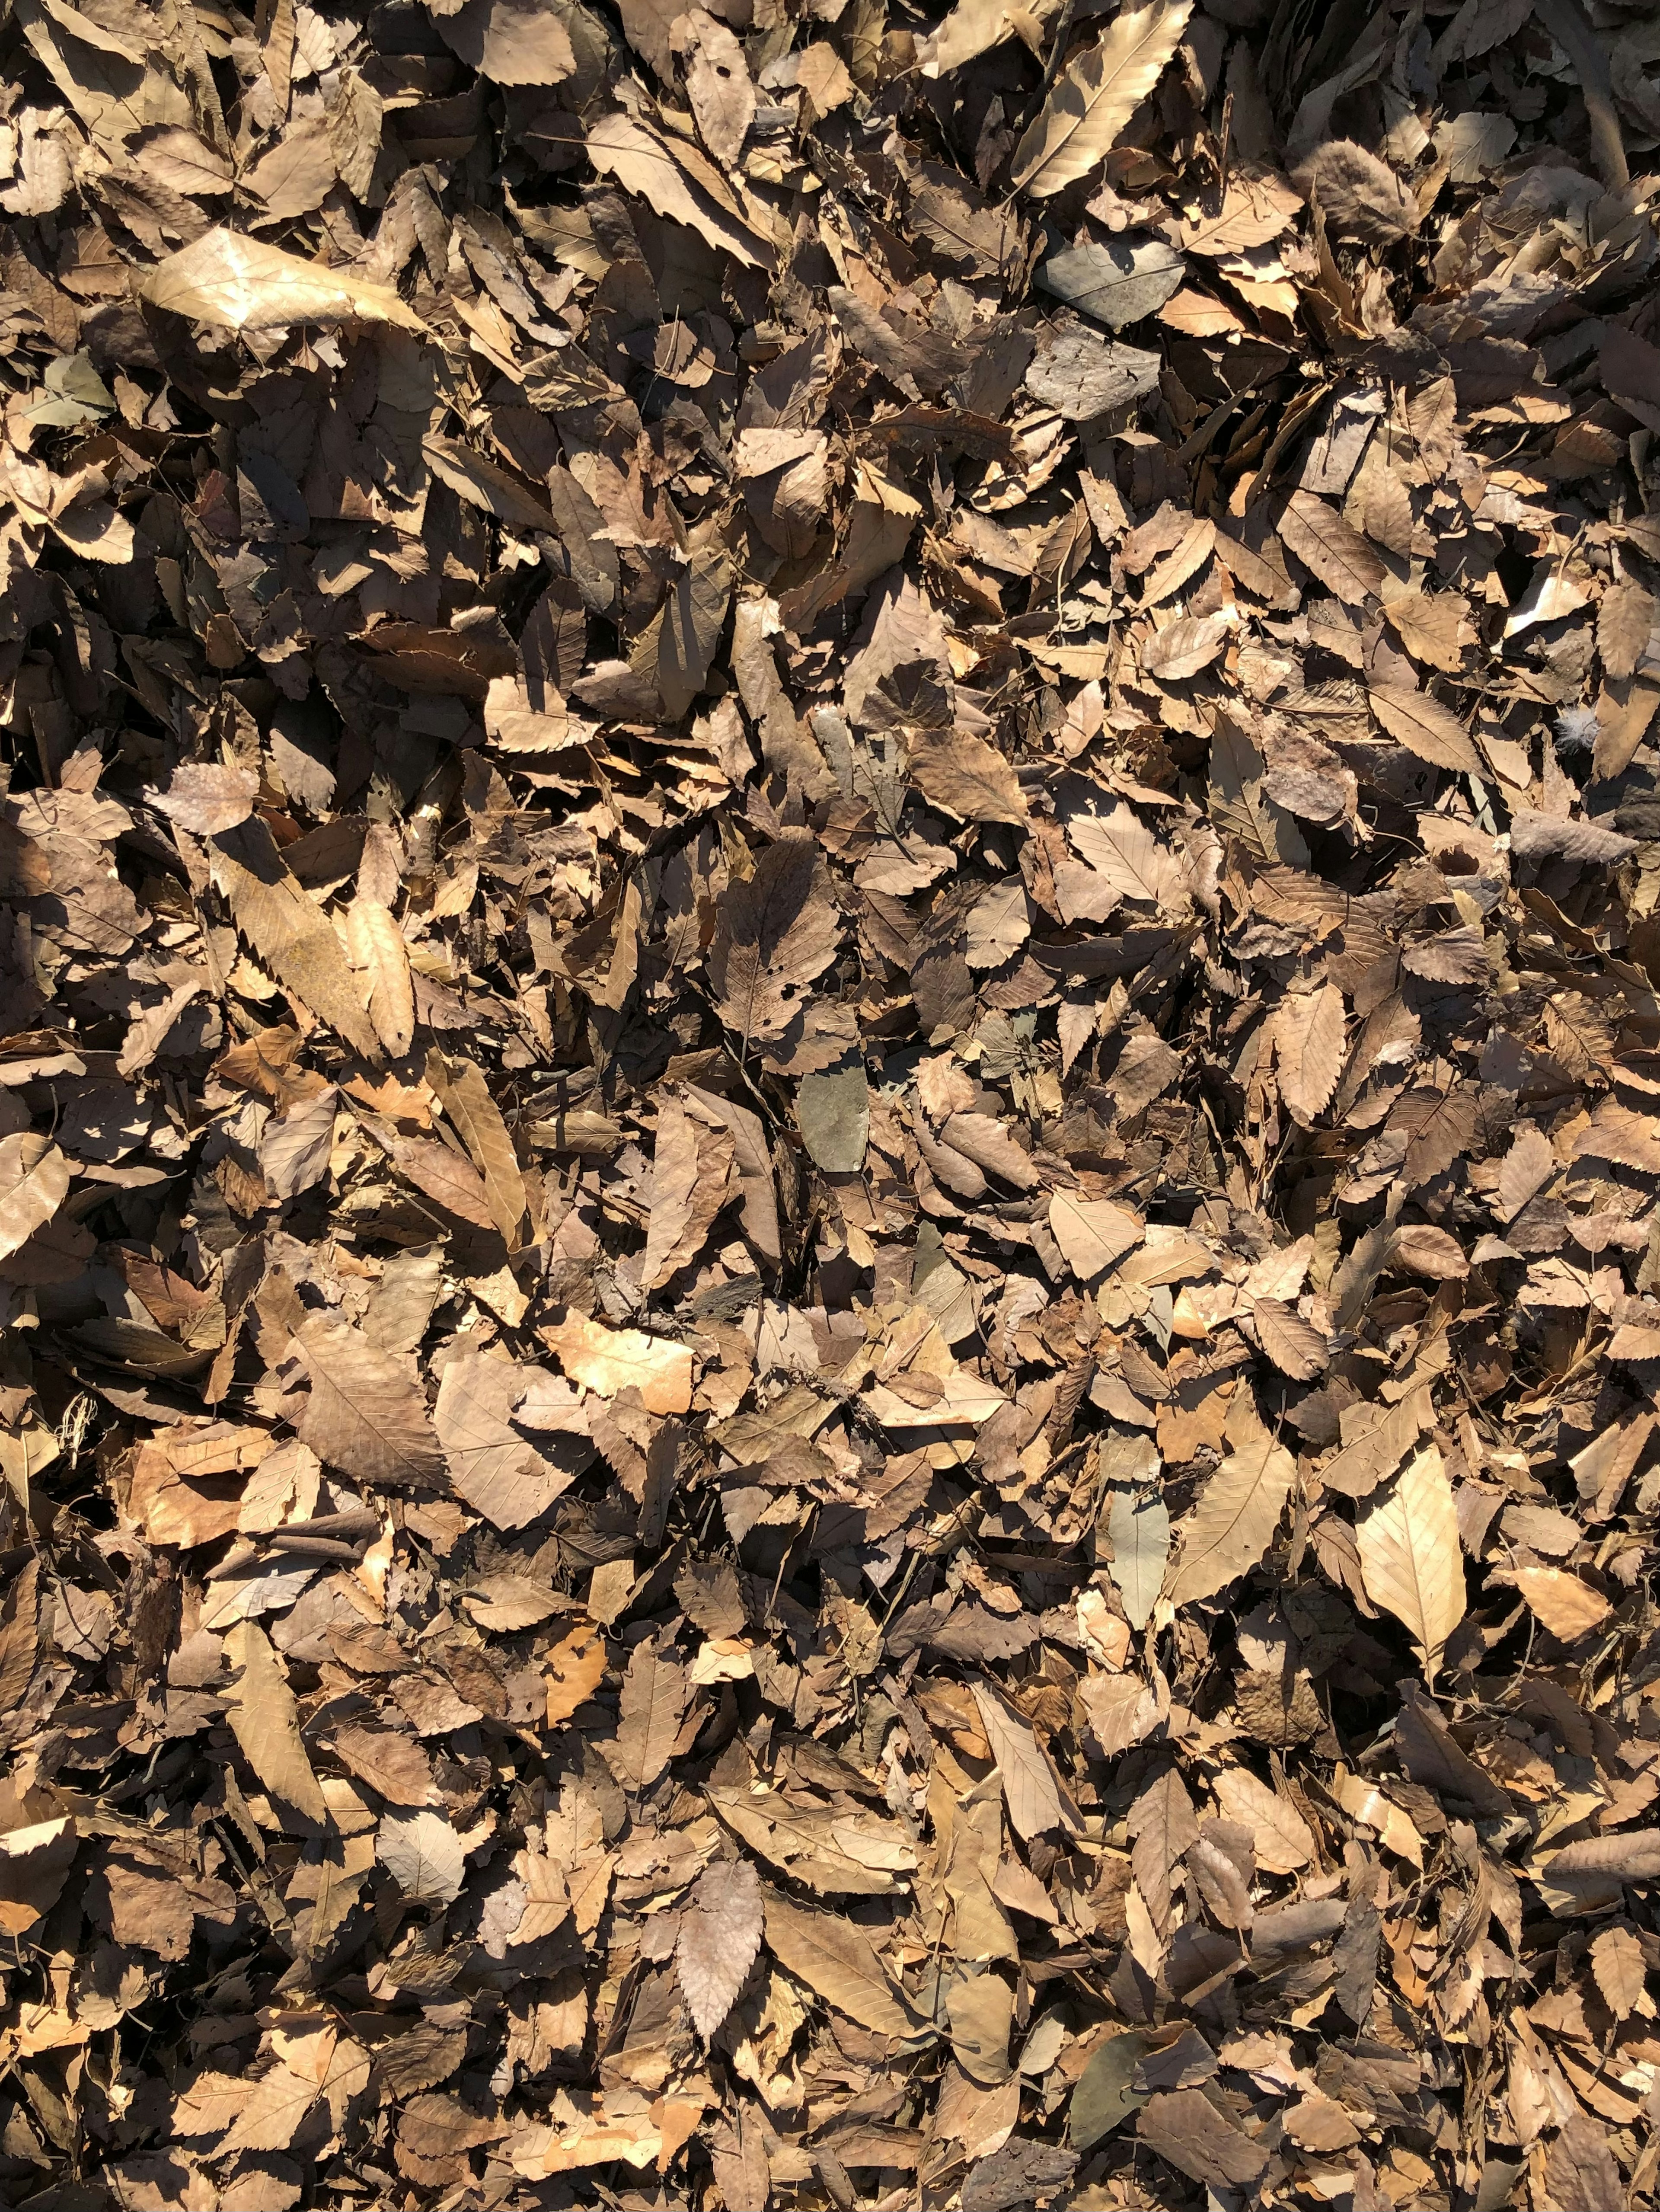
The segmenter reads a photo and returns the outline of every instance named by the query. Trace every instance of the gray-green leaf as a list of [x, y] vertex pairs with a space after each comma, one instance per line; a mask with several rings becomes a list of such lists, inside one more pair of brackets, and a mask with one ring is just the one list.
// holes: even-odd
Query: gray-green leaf
[[1037, 284], [1094, 319], [1117, 331], [1157, 312], [1179, 288], [1185, 270], [1184, 257], [1157, 238], [1117, 239], [1106, 244], [1092, 241], [1051, 254], [1037, 271]]
[[1147, 2035], [1132, 2031], [1106, 2039], [1094, 2049], [1075, 2087], [1069, 2113], [1068, 2131], [1072, 2145], [1080, 2151], [1088, 2149], [1148, 2101], [1148, 2095], [1136, 2092], [1133, 2086], [1136, 2069], [1149, 2047]]
[[802, 1079], [797, 1098], [797, 1115], [807, 1148], [815, 1163], [827, 1173], [854, 1173], [863, 1167], [869, 1130], [869, 1084], [862, 1056], [827, 1073], [810, 1073]]
[[1162, 1584], [1168, 1563], [1171, 1522], [1161, 1494], [1139, 1494], [1127, 1486], [1114, 1485], [1108, 1518], [1108, 1532], [1112, 1548], [1112, 1577], [1119, 1591], [1130, 1626], [1138, 1632], [1148, 1625]]

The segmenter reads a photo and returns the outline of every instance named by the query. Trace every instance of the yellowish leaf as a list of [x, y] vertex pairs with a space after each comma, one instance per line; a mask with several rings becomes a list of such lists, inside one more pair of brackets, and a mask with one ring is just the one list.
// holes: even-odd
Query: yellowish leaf
[[420, 333], [426, 326], [393, 290], [355, 277], [348, 270], [330, 269], [229, 230], [215, 228], [155, 266], [140, 286], [140, 297], [159, 308], [198, 321], [239, 331], [289, 325], [358, 321], [389, 323]]
[[1362, 1512], [1356, 1523], [1356, 1539], [1367, 1597], [1404, 1623], [1417, 1648], [1427, 1680], [1433, 1681], [1447, 1639], [1465, 1615], [1466, 1595], [1458, 1522], [1451, 1488], [1439, 1450], [1431, 1443], [1412, 1459], [1388, 1492]]
[[1609, 1601], [1573, 1573], [1556, 1567], [1518, 1568], [1514, 1579], [1527, 1605], [1545, 1628], [1564, 1643], [1573, 1643], [1606, 1621], [1612, 1609]]
[[661, 1414], [686, 1413], [690, 1410], [693, 1360], [691, 1348], [633, 1330], [614, 1330], [574, 1313], [560, 1323], [541, 1332], [571, 1378], [607, 1399], [632, 1386], [639, 1389], [646, 1411]]

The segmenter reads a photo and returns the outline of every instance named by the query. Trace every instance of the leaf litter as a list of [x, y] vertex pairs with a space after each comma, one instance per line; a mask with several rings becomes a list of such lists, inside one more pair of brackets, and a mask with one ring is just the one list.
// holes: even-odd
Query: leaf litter
[[0, 1368], [1, 2191], [30, 2208], [803, 2208], [1627, 2207], [1657, 2184], [1660, 1145], [1660, 43], [1637, 0], [1066, 4], [468, 0], [375, 6], [13, 0], [0, 130]]

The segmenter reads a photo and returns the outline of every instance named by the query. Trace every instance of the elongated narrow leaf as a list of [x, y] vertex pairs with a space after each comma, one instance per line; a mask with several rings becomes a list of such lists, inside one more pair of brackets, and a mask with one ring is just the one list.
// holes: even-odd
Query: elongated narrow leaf
[[1281, 526], [1285, 543], [1329, 591], [1348, 605], [1360, 606], [1381, 590], [1387, 573], [1376, 550], [1347, 523], [1336, 507], [1312, 493], [1299, 490], [1292, 495], [1282, 514]]
[[676, 1944], [676, 1967], [681, 1987], [700, 2034], [707, 2041], [718, 2031], [748, 1974], [760, 1948], [763, 1926], [763, 1891], [754, 1867], [746, 1860], [730, 1863], [717, 1860], [706, 1869], [694, 1888], [688, 1909], [682, 1913]]
[[349, 958], [364, 979], [370, 1018], [385, 1049], [396, 1057], [408, 1052], [415, 1030], [413, 988], [407, 945], [390, 911], [379, 902], [362, 894], [354, 900], [347, 915], [347, 939]]
[[620, 1723], [616, 1742], [605, 1746], [605, 1754], [621, 1786], [631, 1790], [644, 1790], [657, 1778], [667, 1764], [679, 1732], [689, 1694], [686, 1669], [670, 1656], [659, 1653], [649, 1641], [637, 1644], [625, 1676], [620, 1698]]
[[1362, 1512], [1356, 1522], [1356, 1541], [1367, 1596], [1404, 1623], [1417, 1648], [1427, 1679], [1433, 1682], [1447, 1640], [1465, 1614], [1466, 1594], [1458, 1521], [1451, 1488], [1439, 1450], [1432, 1443], [1414, 1457], [1385, 1495]]
[[241, 1671], [233, 1691], [228, 1718], [238, 1744], [263, 1785], [279, 1801], [310, 1822], [322, 1823], [328, 1818], [328, 1808], [300, 1735], [296, 1703], [281, 1662], [263, 1627], [245, 1620], [233, 1626], [225, 1639], [226, 1654], [232, 1665]]
[[1190, 0], [1153, 0], [1153, 5], [1119, 15], [1099, 42], [1069, 67], [1015, 149], [1012, 167], [1013, 183], [1035, 198], [1051, 197], [1089, 172], [1112, 148], [1139, 104], [1152, 91], [1173, 54], [1191, 12]]
[[884, 1970], [869, 1937], [859, 1928], [839, 1916], [802, 1909], [769, 1889], [764, 1892], [766, 1946], [788, 1972], [833, 2008], [876, 2033], [903, 2037], [914, 2032], [918, 2024]]
[[518, 1245], [526, 1204], [525, 1188], [511, 1135], [478, 1066], [470, 1060], [430, 1054], [426, 1073], [483, 1180], [491, 1215], [512, 1251]]
[[1167, 1566], [1171, 1540], [1171, 1520], [1162, 1496], [1155, 1492], [1139, 1493], [1127, 1485], [1112, 1486], [1107, 1531], [1112, 1548], [1112, 1576], [1123, 1600], [1125, 1616], [1133, 1630], [1142, 1631], [1150, 1619]]
[[1028, 1725], [986, 1684], [976, 1681], [972, 1686], [981, 1721], [1002, 1776], [1005, 1802], [1012, 1826], [1024, 1839], [1073, 1823], [1050, 1765]]
[[352, 320], [391, 324], [416, 332], [425, 327], [394, 290], [355, 277], [347, 270], [330, 269], [238, 233], [214, 228], [153, 269], [140, 286], [140, 296], [154, 306], [195, 320], [238, 330]]
[[1344, 1002], [1342, 992], [1329, 982], [1312, 994], [1289, 996], [1281, 1002], [1275, 1021], [1275, 1054], [1281, 1094], [1295, 1121], [1306, 1127], [1330, 1102], [1342, 1069], [1345, 1028]]
[[1136, 1885], [1156, 1928], [1167, 1926], [1177, 1867], [1182, 1856], [1197, 1838], [1199, 1830], [1191, 1796], [1176, 1770], [1168, 1767], [1142, 1790], [1130, 1806], [1127, 1826], [1133, 1842], [1132, 1862]]
[[315, 900], [288, 869], [264, 821], [255, 818], [216, 836], [210, 849], [214, 876], [229, 903], [239, 930], [255, 956], [310, 1012], [330, 1025], [356, 1053], [378, 1060], [381, 1047], [353, 970], [333, 927]]

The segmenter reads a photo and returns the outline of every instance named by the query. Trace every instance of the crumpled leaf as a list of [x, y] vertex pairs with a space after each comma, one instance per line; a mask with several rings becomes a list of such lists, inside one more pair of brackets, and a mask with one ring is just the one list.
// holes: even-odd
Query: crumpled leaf
[[554, 2181], [581, 2202], [931, 2203], [990, 2212], [1109, 2200], [1623, 2206], [1652, 2194], [1653, 1733], [1645, 1548], [1660, 1489], [1660, 1051], [1656, 1048], [1660, 371], [1655, 40], [1640, 9], [1513, 0], [1378, 15], [1252, 4], [682, 6], [682, 0], [431, 0], [421, 9], [14, 0], [12, 96], [0, 114], [1, 428], [0, 1146], [0, 1923], [21, 1948], [6, 2011], [5, 2194], [338, 2209], [372, 2189], [418, 2212]]

